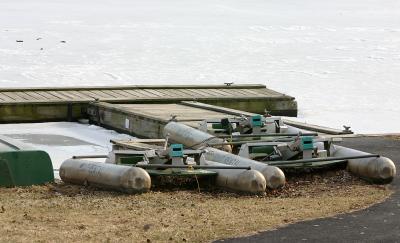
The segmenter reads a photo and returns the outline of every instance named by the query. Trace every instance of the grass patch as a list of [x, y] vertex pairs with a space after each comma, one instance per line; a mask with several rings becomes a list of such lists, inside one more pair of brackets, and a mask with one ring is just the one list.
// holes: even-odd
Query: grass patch
[[129, 195], [71, 185], [66, 185], [61, 182], [44, 186], [35, 186], [23, 188], [0, 188], [0, 227], [1, 241], [11, 242], [34, 241], [54, 242], [63, 241], [80, 241], [101, 242], [108, 241], [153, 242], [180, 242], [184, 241], [197, 242], [205, 242], [215, 239], [251, 234], [259, 231], [271, 229], [287, 224], [309, 219], [325, 217], [365, 208], [388, 197], [392, 192], [383, 186], [368, 185], [341, 170], [325, 173], [291, 177], [284, 188], [268, 192], [261, 196], [241, 195], [218, 191], [203, 191], [199, 193], [195, 190], [177, 191], [179, 190], [157, 191], [136, 195]]

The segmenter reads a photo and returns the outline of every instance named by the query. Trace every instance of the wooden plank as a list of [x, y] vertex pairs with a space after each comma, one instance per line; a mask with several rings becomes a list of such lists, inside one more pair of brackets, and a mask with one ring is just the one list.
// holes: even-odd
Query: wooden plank
[[84, 90], [80, 90], [82, 91], [76, 91], [92, 99], [99, 99], [103, 97], [90, 91]]
[[103, 94], [103, 96], [110, 98], [118, 98], [119, 95], [115, 93], [110, 90], [92, 90], [93, 93]]
[[40, 95], [33, 91], [29, 91], [27, 92], [23, 92], [26, 94], [32, 97], [33, 97], [34, 101], [43, 100], [44, 100], [44, 97]]
[[205, 94], [202, 92], [200, 92], [200, 90], [191, 89], [187, 89], [187, 91], [189, 91], [193, 93], [193, 97], [210, 97], [210, 96], [209, 94]]
[[285, 124], [302, 129], [306, 129], [305, 130], [318, 132], [335, 135], [346, 134], [352, 134], [353, 132], [349, 130], [343, 130], [332, 128], [311, 124], [300, 122], [295, 121], [286, 119], [281, 119], [283, 120]]
[[219, 94], [219, 95], [225, 97], [223, 96], [227, 96], [227, 92], [224, 91], [226, 90], [220, 89], [222, 90], [214, 89], [210, 92], [213, 92]]
[[157, 97], [163, 97], [166, 96], [162, 93], [154, 89], [146, 89], [147, 92], [151, 93]]
[[91, 100], [92, 98], [80, 92], [76, 91], [63, 91], [68, 93], [75, 96], [82, 100]]
[[194, 98], [205, 98], [210, 97], [210, 95], [206, 94], [203, 92], [199, 92], [199, 90], [197, 89], [184, 89], [186, 90], [181, 90], [181, 91], [186, 93], [189, 96], [187, 97]]
[[240, 116], [242, 115], [249, 116], [256, 115], [253, 113], [247, 112], [223, 107], [211, 105], [199, 102], [185, 101], [181, 101], [183, 102], [179, 102], [183, 105], [191, 107], [200, 108], [207, 110], [215, 111], [219, 112], [236, 116]]
[[216, 90], [216, 92], [224, 93], [223, 97], [224, 96], [236, 97], [243, 96], [243, 94], [241, 93], [239, 93], [235, 90], [222, 89], [220, 90]]
[[99, 91], [95, 91], [91, 90], [93, 91], [79, 91], [82, 93], [92, 98], [93, 99], [99, 99], [106, 98], [110, 98], [110, 96]]
[[175, 91], [179, 91], [183, 93], [184, 94], [183, 97], [185, 98], [189, 98], [187, 97], [191, 98], [195, 98], [197, 97], [193, 97], [193, 92], [189, 91], [186, 89], [180, 89]]
[[17, 97], [11, 93], [14, 93], [12, 92], [4, 92], [3, 95], [8, 98], [8, 100], [14, 101], [18, 101], [22, 99], [18, 97]]
[[11, 100], [1, 102], [0, 107], [1, 109], [1, 106], [8, 106], [13, 105], [17, 106], [22, 105], [20, 106], [29, 105], [41, 105], [48, 104], [46, 105], [61, 104], [86, 104], [91, 100], [87, 100], [81, 101], [82, 100], [77, 101], [65, 100], [49, 100], [45, 99], [39, 100], [25, 100], [17, 101], [13, 100], [9, 99]]
[[21, 92], [13, 92], [14, 94], [15, 95], [19, 97], [20, 97], [20, 101], [26, 101], [29, 99], [26, 99], [26, 95], [25, 95]]
[[180, 89], [161, 89], [163, 90], [159, 90], [161, 91], [167, 95], [167, 96], [172, 97], [187, 97], [188, 95], [188, 94], [184, 92]]
[[238, 89], [234, 91], [241, 92], [242, 96], [247, 97], [256, 97], [260, 96], [260, 93], [258, 91], [254, 90], [241, 89]]
[[71, 91], [64, 91], [72, 94], [74, 94], [76, 96], [81, 98], [82, 99], [92, 99], [92, 98], [81, 92], [77, 91], [69, 90]]
[[41, 91], [35, 91], [35, 93], [42, 97], [43, 100], [48, 100], [47, 96], [45, 95], [49, 92]]
[[155, 117], [160, 119], [167, 120], [171, 119], [172, 115], [176, 115], [179, 121], [200, 121], [209, 118], [223, 118], [231, 115], [225, 113], [213, 110], [194, 107], [190, 107], [185, 105], [177, 104], [119, 104], [115, 107], [121, 107], [126, 110], [132, 111], [136, 114], [144, 114], [148, 116]]
[[136, 91], [142, 94], [146, 97], [150, 98], [154, 98], [155, 96], [153, 94], [149, 93], [147, 89], [141, 89], [143, 90], [138, 90]]
[[216, 96], [213, 92], [209, 92], [212, 90], [200, 89], [189, 89], [189, 91], [191, 91], [197, 94], [202, 97], [214, 97]]
[[165, 97], [179, 97], [179, 95], [177, 95], [177, 93], [170, 89], [168, 90], [157, 89], [156, 91], [158, 92], [160, 96]]
[[236, 89], [238, 90], [234, 90], [241, 93], [245, 96], [261, 96], [259, 95], [261, 94], [256, 91], [249, 89]]
[[118, 91], [117, 93], [117, 90], [107, 90], [108, 93], [109, 91], [109, 93], [114, 95], [114, 97], [118, 99], [125, 98], [126, 98], [125, 95], [121, 95]]
[[266, 86], [261, 84], [232, 84], [231, 86], [223, 85], [137, 85], [103, 86], [89, 86], [67, 87], [18, 87], [4, 88], [0, 88], [0, 92], [11, 91], [45, 91], [50, 90], [57, 91], [78, 90], [76, 91], [89, 90], [104, 90], [127, 89], [227, 89], [259, 89], [266, 88]]
[[52, 100], [56, 99], [63, 100], [68, 100], [68, 97], [67, 99], [61, 95], [59, 94], [55, 91], [37, 91], [34, 93], [36, 93], [44, 97], [44, 99]]
[[[47, 92], [42, 92], [42, 94], [47, 96], [47, 97], [51, 97], [48, 95], [52, 95], [54, 98], [51, 99], [68, 100], [70, 100], [72, 99], [60, 93], [60, 91], [45, 91]], [[48, 98], [50, 99], [52, 98]]]
[[261, 89], [259, 90], [255, 91], [265, 96], [272, 97], [284, 97], [291, 98], [291, 96], [284, 95], [284, 94], [277, 92], [273, 90], [267, 89]]
[[129, 148], [134, 149], [141, 149], [145, 148], [156, 149], [162, 149], [166, 140], [164, 139], [136, 139], [132, 140], [110, 140], [110, 142], [121, 147]]
[[1, 93], [1, 97], [4, 102], [10, 102], [14, 101], [15, 103], [15, 100], [13, 98], [6, 95], [6, 92], [2, 92], [4, 93]]
[[16, 94], [16, 92], [7, 92], [7, 94], [5, 94], [16, 101], [21, 101], [25, 100], [24, 98]]
[[127, 98], [132, 97], [132, 95], [124, 90], [114, 90], [112, 91], [119, 94], [119, 97]]
[[22, 92], [26, 95], [32, 98], [30, 100], [36, 101], [41, 100], [43, 100], [43, 97], [35, 92], [31, 91], [26, 91], [28, 92]]
[[119, 95], [115, 93], [110, 90], [95, 90], [91, 91], [91, 92], [103, 95], [105, 98], [106, 99], [113, 99], [118, 98]]
[[258, 95], [258, 93], [252, 92], [248, 92], [248, 90], [243, 90], [239, 89], [231, 90], [224, 89], [223, 91], [229, 93], [231, 96], [236, 97], [234, 96], [249, 97], [255, 97], [253, 96]]
[[135, 142], [131, 142], [133, 143], [120, 144], [116, 144], [119, 146], [125, 148], [136, 150], [150, 150], [148, 149], [162, 150], [163, 148], [163, 146], [151, 144], [145, 143]]
[[80, 100], [81, 98], [73, 94], [68, 91], [56, 91], [59, 93], [63, 95], [64, 96], [69, 97], [69, 99], [74, 100]]
[[135, 99], [143, 97], [148, 97], [146, 96], [145, 96], [141, 93], [137, 92], [137, 90], [131, 90], [127, 89], [126, 92], [130, 93], [134, 98]]
[[29, 101], [30, 100], [34, 100], [34, 97], [31, 96], [23, 92], [14, 92], [17, 94], [22, 97], [26, 100]]

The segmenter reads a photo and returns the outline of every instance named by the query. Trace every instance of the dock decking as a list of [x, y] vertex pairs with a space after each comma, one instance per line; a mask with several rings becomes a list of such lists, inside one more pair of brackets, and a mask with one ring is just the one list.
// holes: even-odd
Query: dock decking
[[89, 103], [88, 112], [90, 121], [101, 126], [140, 137], [153, 139], [164, 137], [163, 132], [164, 127], [169, 121], [173, 120], [197, 128], [201, 121], [208, 119], [217, 119], [238, 117], [241, 115], [253, 115], [253, 113], [245, 112], [206, 104], [198, 102], [182, 102], [175, 104], [112, 104], [103, 102]]
[[[94, 102], [89, 104], [87, 111], [90, 122], [108, 128], [139, 137], [155, 139], [164, 137], [163, 132], [164, 126], [171, 120], [182, 123], [195, 128], [199, 128], [200, 124], [203, 120], [209, 119], [216, 120], [224, 118], [231, 118], [245, 116], [253, 116], [255, 113], [248, 112], [206, 104], [201, 102], [185, 101], [172, 104], [113, 104], [102, 102]], [[325, 127], [283, 119], [286, 124], [302, 129], [318, 132], [327, 135], [346, 135], [354, 133], [350, 130], [343, 130]]]
[[197, 101], [213, 105], [257, 113], [264, 113], [265, 109], [276, 115], [297, 116], [297, 103], [293, 97], [269, 89], [264, 85], [232, 85], [191, 85], [169, 86], [113, 86], [83, 87], [43, 88], [4, 88], [0, 89], [0, 123], [15, 122], [28, 122], [74, 120], [86, 116], [86, 108], [90, 102], [97, 101], [112, 103], [147, 104], [174, 103], [182, 101]]

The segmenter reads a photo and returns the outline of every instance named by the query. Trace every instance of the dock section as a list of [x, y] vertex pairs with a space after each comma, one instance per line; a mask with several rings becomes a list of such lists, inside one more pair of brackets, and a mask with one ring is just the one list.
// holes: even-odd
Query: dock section
[[[203, 103], [194, 101], [182, 101], [178, 103], [160, 104], [114, 104], [103, 102], [91, 102], [87, 108], [87, 112], [90, 122], [94, 124], [138, 137], [155, 139], [164, 137], [163, 133], [164, 127], [168, 122], [173, 121], [179, 122], [195, 128], [199, 127], [202, 121], [207, 119], [216, 120], [227, 118], [237, 118], [243, 116], [249, 117], [257, 114]], [[324, 134], [339, 135], [352, 134], [351, 130], [342, 130], [318, 126], [304, 123], [296, 122], [284, 119], [285, 123], [294, 127], [311, 131], [316, 131]]]
[[169, 86], [109, 86], [87, 87], [39, 88], [4, 88], [0, 89], [0, 123], [25, 122], [60, 121], [71, 121], [87, 116], [86, 111], [89, 103], [94, 101], [101, 102], [106, 102], [110, 104], [165, 104], [178, 103], [182, 101], [196, 101], [216, 106], [256, 113], [263, 113], [267, 110], [274, 115], [297, 116], [297, 103], [293, 97], [269, 89], [264, 85], [233, 85], [191, 85]]
[[186, 102], [166, 104], [113, 104], [101, 102], [94, 102], [89, 105], [88, 110], [89, 118], [92, 123], [124, 133], [130, 134], [138, 137], [149, 138], [162, 138], [164, 126], [172, 120], [197, 128], [200, 122], [207, 119], [217, 119], [239, 117], [241, 114], [246, 115], [251, 115], [254, 113], [243, 112], [227, 108], [220, 107], [197, 102]]

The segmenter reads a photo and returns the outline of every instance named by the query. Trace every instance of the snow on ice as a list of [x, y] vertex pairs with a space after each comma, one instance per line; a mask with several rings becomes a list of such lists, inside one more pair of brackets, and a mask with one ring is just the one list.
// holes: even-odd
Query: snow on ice
[[[149, 84], [221, 84], [225, 82], [246, 83], [262, 83], [273, 89], [296, 97], [299, 105], [299, 119], [308, 122], [338, 128], [345, 124], [352, 126], [353, 131], [360, 133], [400, 132], [400, 107], [399, 103], [400, 83], [400, 0], [342, 0], [330, 1], [308, 0], [252, 0], [248, 1], [230, 0], [168, 0], [81, 0], [1, 0], [0, 7], [0, 87], [30, 86], [114, 85]], [[47, 128], [52, 125], [40, 125]]]

